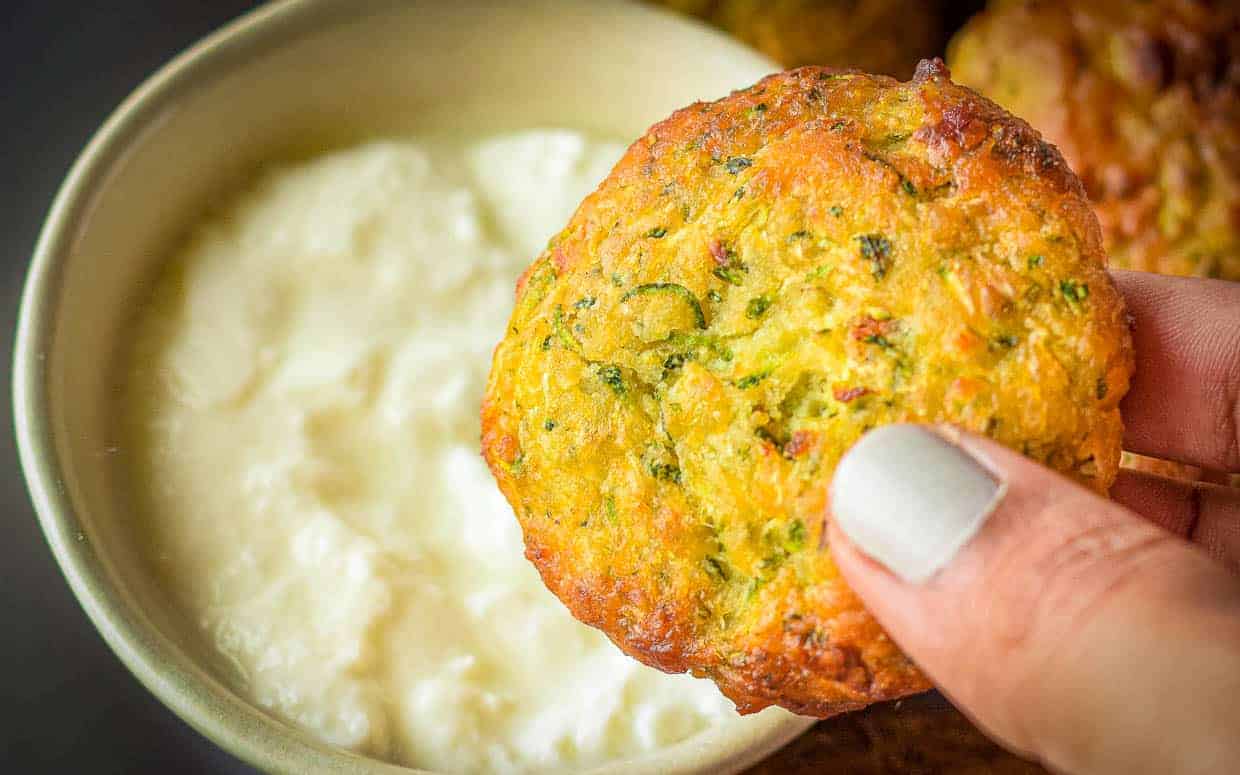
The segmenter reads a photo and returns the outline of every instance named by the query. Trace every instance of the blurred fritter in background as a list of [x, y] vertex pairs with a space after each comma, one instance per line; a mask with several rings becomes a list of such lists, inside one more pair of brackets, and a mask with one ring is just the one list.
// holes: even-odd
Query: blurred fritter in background
[[1240, 280], [1240, 3], [1179, 0], [1097, 0], [1081, 3], [1011, 0], [993, 3], [956, 35], [948, 50], [948, 63], [956, 80], [974, 88], [1026, 119], [1059, 149], [1084, 182], [1097, 212], [1113, 266], [1164, 273]]
[[868, 72], [888, 74], [903, 79], [910, 77], [919, 59], [940, 54], [944, 38], [944, 20], [938, 0], [926, 2], [904, 2], [900, 0], [655, 0], [660, 4], [671, 7], [709, 22], [757, 49], [786, 68], [812, 64], [857, 68]]

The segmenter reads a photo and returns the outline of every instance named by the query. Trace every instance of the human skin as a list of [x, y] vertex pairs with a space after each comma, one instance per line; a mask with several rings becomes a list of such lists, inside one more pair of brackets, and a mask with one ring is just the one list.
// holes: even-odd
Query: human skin
[[[986, 731], [1009, 747], [1068, 773], [1225, 773], [1240, 759], [1236, 722], [1240, 715], [1240, 491], [1205, 483], [1188, 483], [1139, 472], [1121, 472], [1108, 501], [985, 439], [951, 429], [936, 430], [1008, 489], [978, 532], [940, 572], [923, 585], [905, 582], [898, 571], [877, 562], [840, 526], [864, 514], [843, 514], [850, 484], [841, 473], [832, 484], [840, 509], [830, 528], [831, 550], [844, 576], [891, 635], [948, 696]], [[1116, 271], [1115, 276], [1133, 317], [1138, 369], [1124, 407], [1127, 424], [1125, 446], [1142, 453], [1232, 473], [1240, 471], [1240, 284]]]
[[1082, 180], [1097, 211], [1111, 264], [1120, 268], [1240, 280], [1240, 5], [1232, 0], [1089, 0], [994, 0], [956, 35], [948, 50], [948, 61], [956, 78], [1024, 118], [1058, 148]]

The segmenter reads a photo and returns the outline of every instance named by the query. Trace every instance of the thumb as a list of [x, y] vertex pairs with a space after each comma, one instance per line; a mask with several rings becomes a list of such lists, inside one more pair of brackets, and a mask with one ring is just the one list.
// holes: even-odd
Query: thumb
[[944, 692], [994, 738], [1056, 769], [1073, 773], [1223, 773], [1240, 761], [1240, 580], [1194, 547], [1129, 511], [991, 441], [948, 429], [935, 432], [921, 426], [895, 425], [872, 430], [841, 460], [832, 482], [830, 548], [842, 574], [889, 634]]

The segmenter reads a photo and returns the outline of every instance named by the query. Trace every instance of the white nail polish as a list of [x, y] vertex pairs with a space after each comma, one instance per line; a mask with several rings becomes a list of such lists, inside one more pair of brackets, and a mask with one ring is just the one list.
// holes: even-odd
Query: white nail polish
[[970, 456], [927, 429], [912, 425], [891, 425], [870, 431], [848, 451], [837, 467], [833, 480], [831, 506], [836, 525], [864, 552], [906, 581], [922, 584], [953, 560], [958, 551], [973, 538], [1003, 497], [1007, 487]]

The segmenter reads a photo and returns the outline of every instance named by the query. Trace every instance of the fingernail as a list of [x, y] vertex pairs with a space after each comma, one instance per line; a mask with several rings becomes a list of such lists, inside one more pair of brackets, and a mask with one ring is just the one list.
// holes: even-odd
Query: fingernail
[[976, 534], [1002, 498], [1007, 487], [964, 451], [927, 429], [913, 425], [890, 425], [871, 430], [847, 452], [835, 470], [830, 505], [836, 524], [857, 547], [905, 581], [922, 584], [946, 566]]

